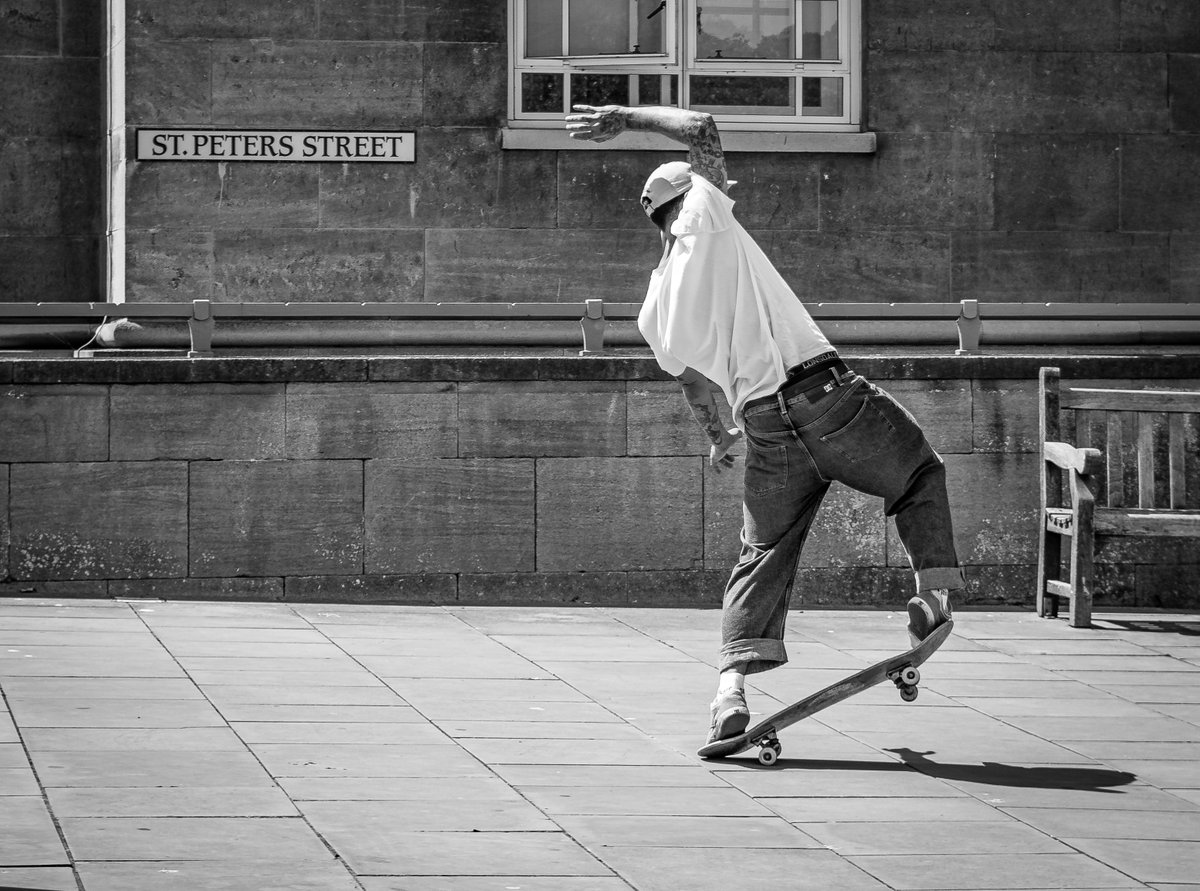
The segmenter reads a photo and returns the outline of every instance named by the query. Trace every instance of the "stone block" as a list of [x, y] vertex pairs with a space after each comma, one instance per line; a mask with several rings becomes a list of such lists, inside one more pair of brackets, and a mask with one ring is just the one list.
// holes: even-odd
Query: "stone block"
[[222, 224], [219, 217], [229, 165], [222, 164], [178, 162], [166, 163], [140, 163], [130, 161], [127, 178], [126, 225], [132, 229], [188, 228], [213, 229]]
[[[835, 484], [830, 488], [815, 518], [799, 561], [801, 567], [886, 566], [886, 531], [881, 499], [861, 493], [843, 485]], [[719, 475], [707, 474], [705, 482], [705, 565], [709, 570], [729, 572], [739, 558], [742, 523], [742, 481], [740, 467], [737, 473]]]
[[925, 0], [894, 0], [872, 8], [866, 22], [866, 41], [870, 57], [882, 52], [970, 51], [991, 49], [995, 44], [997, 3], [993, 0], [957, 0], [953, 3], [932, 6]]
[[99, 247], [97, 238], [82, 238], [49, 235], [45, 236], [0, 236], [0, 291], [8, 302], [40, 302], [99, 301]]
[[8, 387], [0, 391], [0, 426], [5, 432], [0, 441], [0, 462], [72, 462], [103, 461], [109, 458], [108, 388], [103, 386], [67, 386]]
[[650, 272], [656, 264], [661, 248], [652, 231], [637, 230], [465, 229], [433, 229], [426, 231], [426, 300], [432, 303], [475, 300], [507, 302], [548, 301], [581, 301], [594, 298], [620, 302], [638, 302], [644, 297]]
[[293, 43], [255, 40], [251, 41], [218, 41], [213, 43], [213, 123], [227, 126], [368, 129], [388, 129], [417, 122], [423, 111], [422, 46], [405, 43], [329, 42], [298, 41]]
[[9, 569], [14, 578], [30, 580], [177, 577], [186, 575], [187, 551], [187, 465], [181, 462], [146, 462], [14, 464], [10, 472], [11, 551]]
[[1058, 53], [999, 52], [961, 55], [955, 62], [955, 81], [948, 113], [958, 126], [970, 132], [980, 131], [1053, 134], [1082, 133], [1161, 132], [1169, 127], [1166, 56], [1123, 53]]
[[177, 579], [136, 579], [114, 580], [110, 582], [108, 596], [114, 598], [180, 600], [269, 602], [284, 600], [284, 581], [278, 578], [181, 578]]
[[798, 232], [781, 229], [751, 233], [803, 302], [944, 302], [950, 300], [950, 236], [945, 233], [918, 231], [899, 231], [826, 233]]
[[799, 564], [805, 567], [879, 567], [886, 565], [886, 528], [882, 500], [839, 484], [830, 488], [814, 521]]
[[190, 577], [217, 577], [356, 574], [361, 572], [363, 548], [362, 518], [363, 500], [363, 471], [361, 461], [204, 461], [191, 463], [189, 517]]
[[319, 165], [275, 163], [173, 163], [131, 163], [128, 184], [127, 225], [132, 228], [184, 228], [216, 229], [224, 233], [246, 228], [316, 228], [319, 217]]
[[288, 458], [309, 459], [433, 457], [454, 457], [458, 449], [455, 393], [450, 383], [377, 383], [291, 384], [287, 390], [286, 450]]
[[109, 582], [103, 579], [79, 581], [63, 581], [51, 580], [0, 582], [0, 598], [10, 597], [92, 599], [108, 599]]
[[[481, 43], [449, 42], [425, 44], [422, 52], [424, 103], [423, 123], [429, 127], [503, 126], [506, 118], [508, 74], [507, 70], [508, 54], [504, 43], [485, 44]], [[472, 89], [463, 90], [464, 84], [472, 84]]]
[[[6, 84], [5, 101], [0, 106], [0, 132], [10, 138], [35, 136], [56, 137], [69, 135], [99, 138], [102, 130], [101, 110], [103, 106], [101, 90], [100, 64], [98, 59], [71, 59], [29, 56], [0, 56], [0, 83]], [[46, 109], [54, 109], [54, 114], [48, 114]]]
[[[1037, 454], [996, 454], [978, 453], [969, 455], [946, 455], [947, 486], [959, 560], [964, 565], [1036, 564], [1039, 470]], [[888, 522], [888, 564], [906, 566], [910, 563], [893, 522]]]
[[[1169, 76], [1171, 119], [1171, 131], [1176, 132], [1195, 133], [1200, 131], [1200, 54], [1172, 54], [1169, 58]], [[1200, 52], [1200, 40], [1199, 38], [1192, 52]]]
[[1196, 581], [1200, 576], [1200, 564], [1182, 565], [1165, 565], [1141, 564], [1136, 567], [1136, 606], [1143, 608], [1157, 608], [1192, 611], [1200, 607], [1200, 588]]
[[447, 356], [414, 355], [401, 357], [378, 357], [369, 359], [369, 381], [443, 381], [454, 382], [496, 380], [538, 380], [541, 360], [527, 355]]
[[59, 53], [59, 0], [5, 0], [0, 5], [0, 20], [5, 23], [0, 33], [0, 56], [53, 56]]
[[52, 235], [61, 233], [60, 205], [62, 200], [62, 144], [59, 138], [18, 138], [0, 140], [0, 182], [5, 182], [5, 200], [0, 206], [0, 232], [15, 235]]
[[972, 428], [973, 406], [971, 381], [961, 380], [906, 380], [884, 381], [879, 386], [891, 395], [915, 418], [933, 447], [941, 454], [968, 453], [972, 451]]
[[[627, 451], [630, 456], [707, 455], [709, 442], [697, 425], [677, 382], [644, 381], [627, 384]], [[718, 405], [726, 422], [731, 423], [731, 414], [722, 394], [717, 394]]]
[[5, 578], [11, 577], [11, 569], [9, 564], [10, 556], [11, 533], [9, 520], [10, 512], [10, 486], [9, 482], [10, 468], [8, 464], [0, 464], [0, 570]]
[[127, 41], [126, 58], [126, 115], [129, 122], [145, 126], [169, 126], [206, 125], [212, 122], [212, 60], [209, 41], [151, 40], [139, 39]]
[[321, 184], [322, 225], [327, 227], [364, 228], [408, 228], [491, 227], [554, 228], [557, 208], [557, 174], [553, 152], [500, 152], [496, 131], [458, 127], [421, 129], [416, 134], [418, 149], [414, 164], [322, 165]]
[[318, 0], [321, 10], [319, 36], [324, 39], [346, 40], [484, 43], [504, 43], [507, 38], [507, 15], [504, 5], [489, 3], [482, 4], [474, 0], [408, 0], [401, 6], [387, 0]]
[[1024, 564], [970, 565], [963, 568], [968, 588], [954, 597], [954, 606], [995, 606], [1034, 609], [1036, 602], [1036, 563], [1022, 563]]
[[229, 229], [216, 232], [214, 250], [214, 275], [222, 300], [263, 302], [359, 302], [420, 301], [423, 283], [423, 234], [419, 231], [396, 231], [324, 229]]
[[1040, 451], [1038, 420], [1039, 406], [1038, 385], [1036, 381], [1016, 380], [974, 380], [973, 385], [973, 445], [976, 452], [1022, 453]]
[[743, 510], [745, 458], [745, 446], [739, 446], [735, 451], [737, 459], [734, 467], [729, 472], [715, 473], [708, 467], [706, 455], [698, 459], [702, 468], [703, 478], [704, 569], [728, 573], [739, 557], [740, 549], [740, 537], [744, 521]]
[[366, 571], [370, 574], [413, 574], [493, 571], [532, 571], [535, 567], [534, 461], [525, 460], [457, 459], [391, 459], [366, 462]]
[[342, 603], [436, 604], [451, 604], [457, 601], [456, 577], [451, 574], [421, 574], [417, 575], [376, 575], [288, 577], [285, 581], [284, 599], [289, 602]]
[[1170, 264], [1171, 272], [1170, 297], [1173, 302], [1200, 302], [1200, 233], [1172, 233], [1170, 237]]
[[[871, 86], [864, 98], [871, 126], [885, 132], [934, 132], [964, 129], [951, 115], [952, 92], [951, 85], [956, 76], [957, 56], [941, 51], [903, 49], [899, 51], [881, 50], [868, 53], [865, 62], [866, 76]], [[897, 35], [901, 41], [904, 28], [896, 25]], [[926, 38], [916, 38], [923, 44]]]
[[128, 38], [180, 39], [197, 38], [238, 38], [275, 39], [316, 37], [317, 3], [292, 0], [259, 0], [225, 3], [211, 8], [198, 6], [188, 0], [157, 0], [152, 4], [130, 4], [127, 9], [126, 25]]
[[198, 299], [212, 299], [214, 295], [214, 237], [211, 231], [184, 229], [126, 229], [126, 299], [132, 302], [188, 301]]
[[914, 592], [911, 573], [901, 569], [876, 566], [817, 568], [803, 566], [798, 569], [791, 596], [792, 609], [823, 607], [846, 608], [888, 607], [900, 608]]
[[1053, 233], [989, 232], [962, 232], [953, 235], [954, 299], [974, 298], [983, 301], [1014, 302], [1155, 302], [1168, 300], [1170, 275], [1167, 235], [1106, 232]]
[[1120, 145], [1117, 135], [1098, 136], [999, 134], [996, 139], [995, 226], [1002, 230], [1060, 230], [1115, 231], [1118, 227]]
[[459, 580], [459, 603], [466, 604], [539, 606], [615, 606], [709, 608], [720, 608], [727, 572], [684, 571], [666, 572], [597, 572], [554, 572], [463, 574]]
[[65, 0], [61, 3], [62, 15], [62, 47], [64, 56], [98, 58], [102, 56], [105, 27], [105, 15], [106, 5], [97, 3], [92, 0]]
[[1200, 44], [1200, 6], [1187, 2], [1165, 2], [1161, 0], [1121, 0], [1122, 50], [1129, 52], [1194, 52]]
[[626, 453], [626, 403], [624, 383], [551, 382], [529, 382], [460, 384], [458, 390], [459, 453], [464, 457], [563, 456], [601, 455], [618, 456]]
[[823, 229], [873, 229], [884, 219], [888, 229], [990, 229], [993, 216], [993, 138], [990, 134], [922, 133], [918, 134], [880, 134], [878, 152], [869, 156], [837, 156], [826, 160], [821, 188], [821, 221]]
[[103, 200], [104, 159], [102, 147], [96, 139], [73, 136], [63, 137], [62, 150], [62, 183], [59, 209], [61, 230], [65, 235], [82, 236], [95, 238], [105, 231]]
[[693, 458], [598, 458], [548, 458], [537, 461], [537, 569], [543, 571], [668, 570], [702, 568], [703, 553], [701, 460]]
[[1191, 232], [1200, 231], [1200, 135], [1156, 136], [1127, 136], [1123, 143], [1121, 170], [1122, 183], [1121, 200], [1122, 226], [1127, 229], [1157, 231], [1185, 230]]
[[111, 422], [110, 447], [112, 460], [190, 459], [195, 460], [262, 460], [283, 457], [285, 421], [284, 386], [277, 384], [164, 384], [133, 386], [113, 386], [111, 396]]

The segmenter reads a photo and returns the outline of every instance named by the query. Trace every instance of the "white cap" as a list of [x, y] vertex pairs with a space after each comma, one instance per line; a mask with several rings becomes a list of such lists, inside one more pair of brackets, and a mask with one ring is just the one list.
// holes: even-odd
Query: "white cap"
[[646, 214], [650, 216], [658, 209], [675, 198], [686, 193], [692, 186], [692, 169], [689, 163], [679, 161], [673, 161], [661, 165], [652, 172], [646, 182], [641, 197], [641, 203]]

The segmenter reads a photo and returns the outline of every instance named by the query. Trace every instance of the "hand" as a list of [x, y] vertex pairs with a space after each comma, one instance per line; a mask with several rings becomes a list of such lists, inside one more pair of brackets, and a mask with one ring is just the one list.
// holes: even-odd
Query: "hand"
[[729, 452], [743, 437], [742, 432], [736, 428], [732, 428], [723, 432], [720, 442], [710, 448], [709, 465], [718, 473], [733, 467], [735, 459]]
[[612, 139], [627, 128], [622, 106], [612, 105], [597, 107], [586, 105], [573, 105], [574, 113], [566, 116], [566, 128], [572, 138], [602, 142]]

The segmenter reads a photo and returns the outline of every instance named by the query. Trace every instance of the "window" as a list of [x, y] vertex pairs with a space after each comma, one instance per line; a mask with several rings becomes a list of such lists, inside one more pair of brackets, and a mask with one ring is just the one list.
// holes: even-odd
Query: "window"
[[575, 104], [674, 105], [713, 113], [724, 131], [857, 132], [860, 128], [861, 59], [860, 30], [861, 0], [510, 0], [510, 126], [517, 128], [561, 127], [562, 116]]

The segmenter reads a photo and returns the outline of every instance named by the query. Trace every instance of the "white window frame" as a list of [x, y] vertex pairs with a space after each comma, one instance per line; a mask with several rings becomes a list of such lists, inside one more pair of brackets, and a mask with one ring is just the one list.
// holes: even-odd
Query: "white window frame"
[[[816, 61], [782, 60], [717, 60], [696, 58], [695, 34], [684, 24], [695, 21], [706, 0], [668, 0], [660, 15], [671, 16], [666, 53], [647, 60], [640, 54], [543, 58], [527, 58], [524, 54], [526, 0], [509, 0], [509, 105], [505, 147], [535, 147], [534, 141], [519, 139], [521, 130], [562, 130], [562, 119], [570, 102], [570, 76], [580, 73], [675, 76], [679, 107], [690, 107], [690, 76], [785, 76], [795, 78], [795, 91], [801, 91], [803, 77], [840, 77], [843, 82], [843, 106], [841, 116], [819, 117], [803, 114], [797, 94], [795, 113], [786, 115], [743, 114], [717, 109], [712, 112], [724, 134], [747, 134], [774, 135], [777, 143], [792, 140], [791, 150], [831, 150], [830, 134], [862, 134], [862, 0], [836, 0], [839, 4], [839, 59]], [[563, 109], [552, 112], [530, 113], [521, 111], [521, 75], [535, 73], [563, 75]], [[844, 144], [843, 151], [873, 151], [874, 139]], [[804, 142], [805, 134], [819, 138]], [[564, 10], [564, 34], [568, 27]], [[802, 4], [796, 0], [797, 16]], [[582, 144], [595, 149], [595, 142]], [[542, 141], [539, 147], [552, 147]]]

